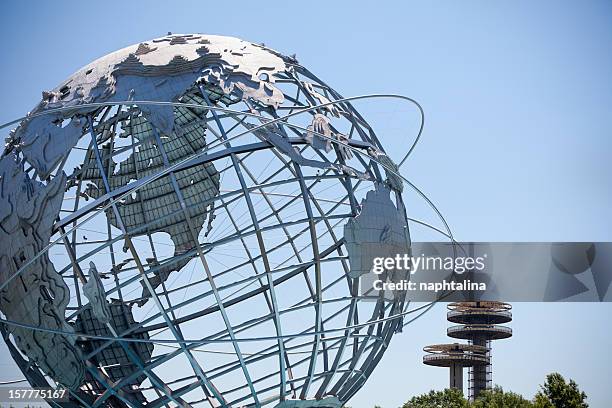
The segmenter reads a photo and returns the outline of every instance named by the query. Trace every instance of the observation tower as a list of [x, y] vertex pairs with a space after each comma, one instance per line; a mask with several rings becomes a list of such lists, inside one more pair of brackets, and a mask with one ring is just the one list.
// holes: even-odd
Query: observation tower
[[501, 325], [512, 321], [511, 305], [507, 303], [494, 301], [451, 302], [448, 306], [447, 320], [452, 323], [458, 323], [447, 328], [447, 336], [456, 339], [468, 340], [468, 344], [461, 344], [457, 343], [427, 346], [423, 349], [428, 354], [423, 357], [424, 364], [435, 366], [450, 367], [450, 387], [462, 389], [463, 383], [463, 367], [469, 367], [469, 390], [468, 394], [471, 401], [477, 398], [481, 391], [491, 387], [492, 379], [491, 350], [491, 341], [509, 338], [513, 335], [511, 328]]

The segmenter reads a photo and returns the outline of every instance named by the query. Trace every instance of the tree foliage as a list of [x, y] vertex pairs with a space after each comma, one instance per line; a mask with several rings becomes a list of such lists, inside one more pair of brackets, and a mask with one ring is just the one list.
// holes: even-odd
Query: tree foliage
[[490, 390], [486, 390], [481, 393], [477, 399], [471, 406], [475, 408], [531, 408], [533, 407], [532, 403], [516, 393], [512, 392], [505, 392], [501, 387], [497, 386]]
[[463, 397], [463, 393], [459, 390], [455, 389], [446, 389], [442, 391], [431, 391], [427, 394], [414, 397], [403, 405], [402, 408], [468, 408], [470, 403]]
[[537, 408], [547, 408], [551, 407], [558, 408], [589, 408], [586, 402], [587, 396], [584, 392], [580, 391], [575, 381], [570, 379], [568, 384], [560, 373], [552, 373], [547, 376], [545, 383], [541, 386], [541, 390], [536, 395], [534, 401], [545, 404], [547, 399], [550, 405], [539, 405]]
[[490, 390], [483, 391], [475, 401], [471, 403], [465, 399], [461, 391], [456, 389], [446, 389], [442, 391], [430, 391], [429, 393], [413, 397], [400, 408], [588, 408], [586, 401], [587, 397], [585, 393], [580, 391], [575, 381], [566, 382], [562, 375], [557, 373], [547, 375], [545, 382], [532, 401], [526, 399], [517, 393], [504, 391], [501, 387], [497, 386]]

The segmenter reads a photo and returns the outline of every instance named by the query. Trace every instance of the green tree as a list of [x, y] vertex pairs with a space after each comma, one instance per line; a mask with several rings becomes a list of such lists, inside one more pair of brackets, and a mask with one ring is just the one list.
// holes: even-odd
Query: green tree
[[442, 391], [431, 391], [427, 394], [414, 397], [403, 405], [402, 408], [469, 408], [470, 404], [463, 396], [462, 391], [453, 388], [449, 389], [446, 389]]
[[534, 398], [533, 403], [534, 408], [555, 408], [551, 401], [542, 393], [540, 393], [540, 392], [536, 394]]
[[541, 386], [541, 390], [536, 395], [534, 401], [536, 408], [589, 408], [586, 402], [587, 396], [584, 392], [580, 391], [575, 381], [570, 379], [568, 384], [560, 373], [552, 373], [547, 376], [545, 383]]
[[476, 401], [471, 403], [465, 399], [462, 392], [456, 389], [446, 389], [442, 391], [430, 391], [429, 393], [413, 397], [400, 408], [588, 408], [586, 401], [587, 397], [585, 393], [580, 391], [575, 381], [570, 379], [569, 384], [558, 372], [547, 375], [544, 385], [540, 386], [541, 390], [537, 393], [531, 402], [520, 395], [512, 392], [505, 392], [499, 385], [489, 390], [482, 391]]
[[533, 404], [529, 401], [525, 399], [520, 395], [512, 392], [504, 392], [501, 386], [496, 386], [492, 389], [482, 391], [477, 399], [471, 406], [475, 408], [533, 408]]

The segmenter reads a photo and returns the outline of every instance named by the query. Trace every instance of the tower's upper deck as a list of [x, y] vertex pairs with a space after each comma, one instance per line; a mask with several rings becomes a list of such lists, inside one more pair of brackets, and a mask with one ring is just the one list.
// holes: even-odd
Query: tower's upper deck
[[476, 301], [474, 302], [459, 302], [451, 303], [447, 306], [449, 310], [447, 314], [448, 321], [455, 323], [472, 325], [473, 324], [485, 324], [490, 325], [507, 323], [512, 320], [511, 305], [505, 302], [489, 301]]

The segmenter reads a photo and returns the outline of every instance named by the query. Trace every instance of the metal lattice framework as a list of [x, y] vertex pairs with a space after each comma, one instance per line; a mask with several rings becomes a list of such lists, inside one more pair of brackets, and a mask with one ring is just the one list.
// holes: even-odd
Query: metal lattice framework
[[[3, 275], [0, 291], [9, 290], [48, 257], [71, 295], [64, 308], [68, 328], [37, 325], [36, 330], [73, 345], [80, 360], [70, 366], [59, 357], [55, 363], [32, 358], [34, 352], [22, 347], [16, 330], [33, 331], [35, 324], [15, 317], [10, 305], [4, 305], [3, 335], [12, 355], [32, 386], [67, 384], [63, 377], [77, 378], [70, 391], [72, 403], [53, 403], [61, 406], [116, 407], [208, 406], [213, 407], [281, 405], [287, 400], [315, 400], [322, 406], [340, 406], [358, 391], [379, 362], [393, 334], [402, 328], [408, 303], [404, 297], [389, 301], [379, 297], [358, 294], [359, 276], [351, 276], [352, 253], [347, 250], [346, 222], [359, 216], [368, 192], [377, 191], [389, 197], [406, 232], [405, 241], [408, 251], [410, 239], [402, 195], [404, 180], [366, 120], [352, 107], [351, 100], [340, 95], [291, 58], [283, 56], [287, 69], [274, 73], [274, 87], [282, 92], [282, 102], [272, 108], [263, 96], [245, 96], [244, 89], [236, 85], [232, 91], [200, 75], [175, 101], [125, 99], [60, 106], [34, 113], [24, 120], [31, 126], [35, 118], [43, 118], [61, 129], [76, 124], [78, 138], [67, 154], [45, 169], [29, 156], [18, 134], [9, 141], [3, 156], [21, 167], [25, 179], [48, 189], [54, 182], [63, 183], [62, 203], [47, 246], [15, 266], [14, 273]], [[59, 298], [53, 289], [43, 296], [52, 303]], [[152, 52], [141, 44], [133, 55]], [[169, 43], [184, 44], [179, 36], [173, 36]]]

